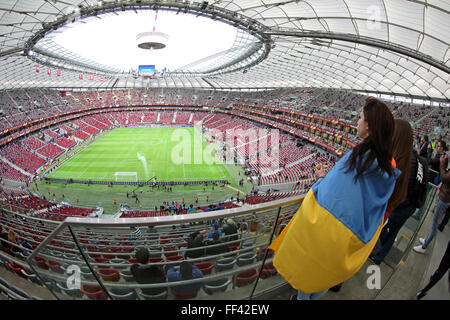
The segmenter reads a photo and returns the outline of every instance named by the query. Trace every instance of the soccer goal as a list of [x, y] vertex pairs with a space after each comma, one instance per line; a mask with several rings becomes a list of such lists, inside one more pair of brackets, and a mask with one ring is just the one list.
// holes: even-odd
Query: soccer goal
[[115, 181], [117, 182], [121, 181], [126, 182], [136, 182], [138, 181], [138, 177], [137, 172], [115, 172]]

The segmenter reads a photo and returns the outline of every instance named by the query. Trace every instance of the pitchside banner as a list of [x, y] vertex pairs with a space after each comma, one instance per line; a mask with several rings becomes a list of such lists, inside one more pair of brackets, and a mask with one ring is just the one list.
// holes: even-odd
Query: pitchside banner
[[[194, 136], [192, 137], [190, 131], [181, 128], [174, 131], [171, 137], [171, 141], [179, 142], [172, 150], [171, 158], [174, 164], [233, 164], [236, 162], [246, 162], [261, 171], [273, 172], [279, 170], [279, 129], [271, 129], [254, 128], [246, 129], [227, 129], [225, 134], [220, 130], [203, 127], [201, 120], [195, 124]], [[205, 147], [202, 146], [205, 140], [209, 142]]]

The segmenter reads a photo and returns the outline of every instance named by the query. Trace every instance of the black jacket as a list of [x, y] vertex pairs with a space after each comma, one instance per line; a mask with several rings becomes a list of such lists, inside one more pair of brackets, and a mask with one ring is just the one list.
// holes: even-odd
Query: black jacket
[[420, 147], [419, 152], [419, 156], [423, 157], [428, 160], [429, 159], [430, 159], [432, 151], [434, 151], [430, 148], [428, 148], [428, 145], [430, 145], [430, 142], [424, 142]]
[[188, 239], [188, 245], [187, 249], [199, 248], [196, 250], [190, 250], [186, 251], [185, 257], [190, 258], [197, 258], [201, 257], [205, 255], [205, 249], [203, 241], [199, 241], [195, 239], [190, 239], [192, 238]]
[[397, 208], [401, 208], [404, 207], [412, 205], [410, 201], [412, 196], [412, 191], [414, 187], [418, 168], [417, 159], [418, 153], [414, 150], [413, 150], [411, 158], [410, 174], [408, 184], [407, 195], [405, 200], [403, 203], [399, 204]]
[[[224, 234], [228, 236], [228, 235], [232, 235], [237, 233], [238, 230], [236, 225], [232, 224], [226, 224], [222, 229]], [[228, 237], [227, 236], [226, 241], [234, 241], [238, 240], [238, 236], [237, 235], [235, 236]]]
[[[166, 282], [166, 278], [164, 272], [159, 266], [151, 265], [142, 266], [138, 264], [133, 264], [130, 268], [131, 272], [135, 278], [137, 283], [142, 284], [152, 284]], [[143, 294], [154, 295], [164, 292], [166, 289], [166, 287], [162, 287], [160, 288], [143, 288], [142, 290]]]
[[[206, 250], [206, 254], [209, 255], [216, 255], [224, 253], [231, 251], [230, 250], [229, 246], [220, 242], [209, 241], [207, 244]], [[213, 247], [209, 247], [213, 245], [215, 246]]]

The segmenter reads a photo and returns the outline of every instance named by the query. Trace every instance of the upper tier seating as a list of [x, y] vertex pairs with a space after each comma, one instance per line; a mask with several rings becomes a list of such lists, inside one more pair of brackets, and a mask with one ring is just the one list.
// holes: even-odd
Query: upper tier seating
[[33, 136], [29, 136], [22, 140], [22, 144], [28, 147], [28, 149], [32, 150], [36, 150], [44, 146], [45, 144], [43, 141]]

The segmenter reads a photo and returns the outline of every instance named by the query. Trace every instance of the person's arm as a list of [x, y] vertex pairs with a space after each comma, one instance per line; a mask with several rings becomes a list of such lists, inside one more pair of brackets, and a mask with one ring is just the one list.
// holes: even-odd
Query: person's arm
[[203, 274], [202, 272], [197, 266], [193, 265], [192, 267], [193, 273], [193, 278], [203, 278]]
[[[203, 274], [202, 272], [197, 266], [193, 265], [193, 274], [192, 274], [194, 279], [203, 278]], [[203, 285], [203, 281], [200, 281], [193, 284], [196, 288], [196, 289], [200, 289]]]
[[158, 277], [160, 280], [160, 282], [166, 282], [166, 275], [162, 269], [163, 268], [157, 267], [158, 271]]
[[439, 168], [438, 170], [440, 163], [440, 157], [439, 159], [435, 157], [435, 158], [430, 159], [428, 162], [429, 168], [430, 168], [434, 170], [439, 171]]
[[442, 183], [446, 184], [450, 184], [450, 171], [448, 172], [446, 172], [447, 163], [446, 158], [446, 154], [444, 154], [440, 159], [440, 171], [441, 179]]
[[427, 147], [427, 161], [429, 162], [431, 160], [433, 151], [431, 143], [429, 143]]
[[136, 278], [136, 270], [137, 266], [138, 265], [134, 264], [130, 266], [130, 271], [132, 275]]
[[201, 232], [198, 231], [194, 231], [196, 232], [191, 233], [190, 237], [191, 239], [195, 239], [195, 237]]
[[178, 279], [178, 275], [175, 267], [170, 268], [167, 272], [167, 280], [170, 282], [177, 281]]
[[324, 179], [327, 173], [323, 167], [324, 166], [320, 167], [320, 169], [317, 169], [314, 174], [316, 178], [316, 183], [323, 179], [323, 177]]
[[419, 155], [422, 156], [423, 156], [424, 152], [423, 153], [424, 149], [428, 146], [427, 145], [426, 143], [422, 143], [424, 144], [420, 145], [419, 150]]

